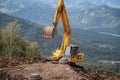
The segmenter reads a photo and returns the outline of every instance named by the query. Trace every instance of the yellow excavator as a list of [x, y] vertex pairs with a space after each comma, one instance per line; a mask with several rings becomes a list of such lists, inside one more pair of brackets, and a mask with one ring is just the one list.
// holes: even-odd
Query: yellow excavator
[[52, 55], [52, 60], [59, 61], [63, 58], [67, 59], [68, 62], [80, 62], [84, 60], [84, 54], [82, 53], [78, 53], [78, 48], [80, 48], [76, 45], [73, 45], [69, 42], [71, 42], [71, 30], [67, 15], [64, 3], [64, 0], [58, 0], [58, 6], [56, 10], [55, 16], [54, 17], [54, 21], [52, 25], [46, 26], [43, 28], [43, 38], [46, 39], [50, 40], [55, 37], [54, 36], [56, 33], [57, 35], [57, 26], [60, 18], [61, 18], [63, 27], [64, 33], [63, 41], [60, 48], [54, 51]]

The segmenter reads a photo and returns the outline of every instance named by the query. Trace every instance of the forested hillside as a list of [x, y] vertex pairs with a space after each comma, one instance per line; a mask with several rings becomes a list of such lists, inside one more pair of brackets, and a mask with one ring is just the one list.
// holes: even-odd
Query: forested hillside
[[36, 42], [29, 42], [29, 41], [24, 39], [21, 37], [19, 31], [20, 33], [20, 25], [15, 22], [9, 22], [5, 28], [0, 29], [0, 57], [10, 57], [10, 58], [15, 56], [19, 57], [23, 57], [28, 58], [28, 57], [41, 55], [41, 53], [39, 49], [38, 43]]
[[[39, 45], [39, 47], [42, 53], [45, 53], [42, 55], [46, 56], [50, 56], [53, 51], [60, 46], [60, 42], [62, 41], [62, 36], [61, 35], [57, 35], [54, 40], [48, 41], [49, 40], [44, 40], [42, 37], [42, 28], [43, 26], [37, 24], [26, 20], [14, 17], [4, 14], [0, 13], [0, 19], [1, 17], [0, 22], [0, 28], [4, 28], [9, 22], [15, 22], [21, 26], [21, 28], [20, 33], [23, 38], [24, 36], [24, 39], [26, 39], [33, 42], [33, 41], [37, 41]], [[50, 47], [51, 46], [53, 47]]]

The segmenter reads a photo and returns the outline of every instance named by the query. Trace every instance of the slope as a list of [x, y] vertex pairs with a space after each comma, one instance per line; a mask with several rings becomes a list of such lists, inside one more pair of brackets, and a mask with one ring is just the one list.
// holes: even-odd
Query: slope
[[52, 19], [51, 20], [52, 17], [47, 16], [53, 14], [54, 11], [52, 7], [47, 4], [43, 3], [39, 2], [41, 1], [36, 2], [31, 0], [29, 1], [22, 0], [16, 1], [12, 0], [8, 0], [6, 1], [1, 1], [0, 6], [0, 12], [1, 12], [14, 16], [22, 18], [36, 22], [39, 24], [43, 24], [49, 22], [49, 18], [51, 21]]
[[[40, 25], [39, 25], [35, 23], [22, 19], [14, 17], [4, 14], [0, 13], [0, 28], [2, 28], [8, 24], [9, 22], [13, 22], [14, 21], [21, 25], [21, 35], [26, 39], [30, 41], [37, 41], [39, 45], [40, 49], [42, 52], [44, 56], [50, 56], [53, 50], [57, 48], [58, 48], [59, 44], [60, 46], [60, 41], [62, 41], [62, 37], [60, 35], [56, 36], [54, 40], [51, 41], [43, 40], [42, 35], [42, 27], [44, 26]], [[48, 47], [51, 46], [53, 47]]]
[[[84, 52], [87, 58], [85, 59], [88, 61], [87, 59], [90, 58], [91, 61], [93, 59], [94, 62], [98, 60], [117, 60], [118, 61], [120, 60], [119, 55], [120, 55], [119, 45], [120, 46], [120, 37], [119, 37], [120, 36], [119, 34], [115, 34], [119, 36], [114, 36], [114, 35], [112, 35], [112, 33], [114, 34], [114, 32], [109, 32], [109, 29], [106, 29], [106, 32], [104, 28], [104, 31], [101, 30], [99, 29], [98, 31], [93, 31], [94, 30], [72, 29], [73, 31], [72, 33], [73, 33], [73, 37], [72, 38], [75, 39], [76, 43], [79, 44], [81, 49], [80, 50], [81, 50], [81, 52]], [[111, 35], [108, 35], [103, 33], [111, 33]], [[117, 31], [116, 31], [117, 32]]]
[[69, 18], [69, 20], [73, 28], [85, 28], [89, 29], [98, 28], [114, 28], [118, 27], [119, 29], [120, 23], [120, 14], [119, 16], [120, 12], [120, 9], [114, 8], [109, 7], [105, 5], [103, 5], [98, 7], [92, 8], [91, 8], [87, 10], [74, 11], [74, 10], [70, 12], [68, 12]]

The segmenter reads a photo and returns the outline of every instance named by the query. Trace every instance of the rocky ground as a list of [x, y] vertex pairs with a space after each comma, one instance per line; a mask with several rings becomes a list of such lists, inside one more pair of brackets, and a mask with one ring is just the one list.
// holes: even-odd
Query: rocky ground
[[0, 80], [120, 80], [120, 75], [113, 74], [108, 72], [102, 71], [96, 71], [84, 69], [83, 68], [79, 66], [75, 66], [66, 64], [54, 64], [49, 61], [47, 61], [47, 59], [39, 57], [32, 57], [28, 59], [21, 58], [15, 57], [11, 59], [5, 58], [0, 58]]

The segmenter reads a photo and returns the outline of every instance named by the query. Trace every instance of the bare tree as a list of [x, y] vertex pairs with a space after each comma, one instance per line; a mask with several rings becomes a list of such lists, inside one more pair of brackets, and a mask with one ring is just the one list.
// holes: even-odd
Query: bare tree
[[4, 35], [3, 38], [7, 44], [8, 48], [7, 49], [9, 50], [7, 50], [9, 54], [8, 55], [9, 58], [11, 58], [13, 51], [13, 44], [15, 40], [15, 36], [19, 33], [20, 28], [20, 24], [19, 26], [16, 22], [12, 22], [8, 23], [8, 24], [5, 29], [2, 30], [2, 34]]

